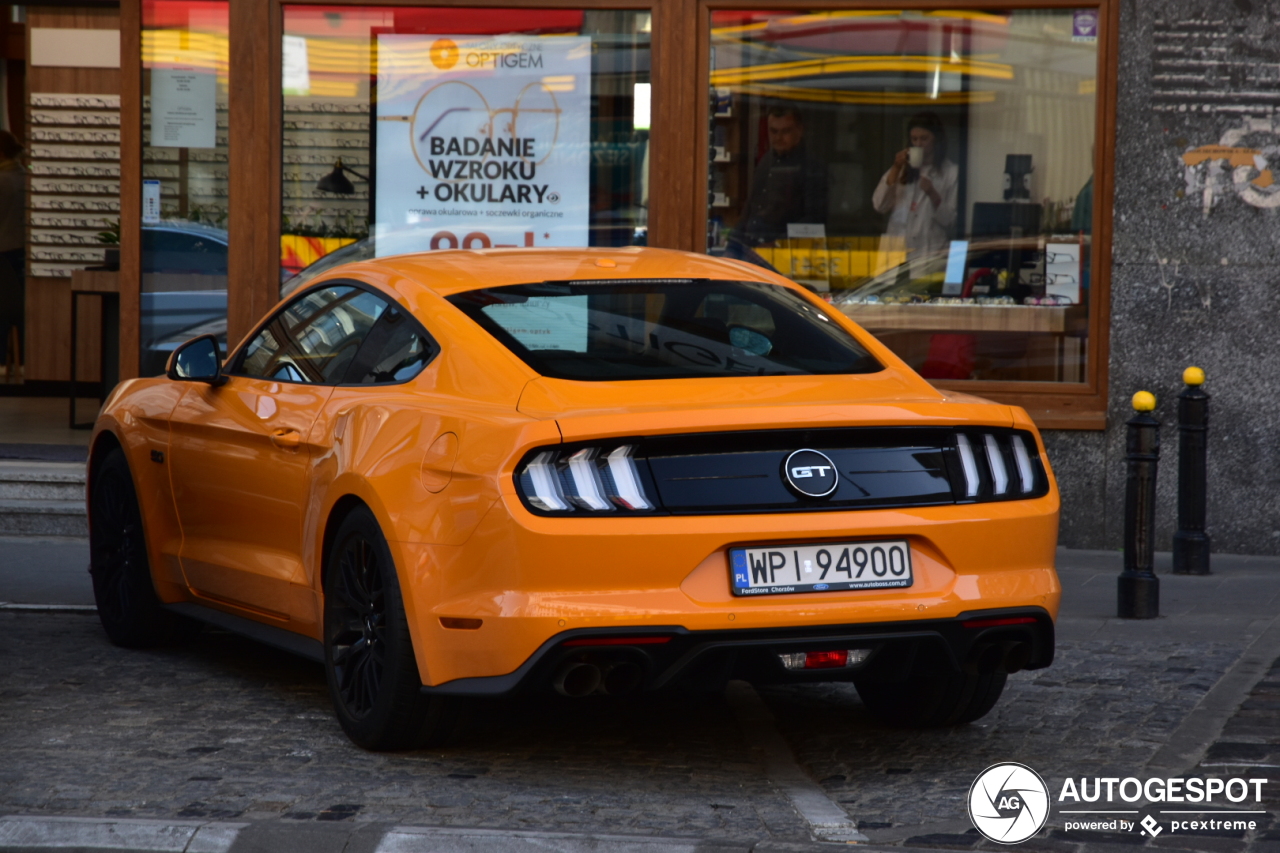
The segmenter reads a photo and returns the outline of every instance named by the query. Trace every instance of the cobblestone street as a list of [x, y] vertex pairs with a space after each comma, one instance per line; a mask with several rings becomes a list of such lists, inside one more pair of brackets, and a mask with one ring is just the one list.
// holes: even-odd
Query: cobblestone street
[[[765, 761], [725, 698], [660, 697], [629, 701], [541, 699], [471, 705], [461, 735], [445, 749], [405, 754], [364, 753], [346, 739], [333, 717], [319, 666], [211, 629], [187, 648], [142, 652], [111, 647], [92, 612], [0, 611], [0, 664], [8, 676], [0, 691], [0, 815], [263, 823], [315, 828], [417, 826], [682, 838], [736, 845], [811, 841], [810, 827], [767, 772]], [[875, 847], [996, 848], [971, 830], [964, 799], [975, 776], [992, 763], [1017, 760], [1038, 770], [1055, 794], [1066, 776], [1140, 776], [1160, 750], [1184, 737], [1188, 719], [1251, 646], [1271, 641], [1276, 580], [1270, 598], [1258, 594], [1258, 577], [1243, 572], [1234, 588], [1250, 601], [1218, 603], [1239, 613], [1232, 630], [1208, 631], [1210, 613], [1180, 609], [1181, 593], [1196, 601], [1215, 580], [1170, 579], [1165, 618], [1142, 626], [1104, 618], [1114, 578], [1083, 567], [1062, 572], [1074, 609], [1061, 620], [1057, 660], [1050, 669], [1013, 675], [996, 710], [974, 725], [922, 732], [890, 729], [873, 723], [850, 685], [759, 688], [801, 770], [854, 820]], [[1280, 760], [1279, 669], [1246, 684], [1253, 696], [1238, 696], [1208, 743], [1194, 744], [1201, 775], [1263, 775]], [[1057, 853], [1118, 843], [1275, 853], [1269, 815], [1254, 833], [1190, 838], [1064, 833], [1057, 814], [1027, 849]], [[1280, 782], [1267, 791], [1274, 810]]]

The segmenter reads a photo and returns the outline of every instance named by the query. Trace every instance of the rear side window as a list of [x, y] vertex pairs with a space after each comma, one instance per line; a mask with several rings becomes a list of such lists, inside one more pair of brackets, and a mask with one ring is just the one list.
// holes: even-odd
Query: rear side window
[[404, 382], [418, 374], [434, 357], [439, 349], [432, 338], [404, 311], [393, 305], [386, 310], [370, 333], [364, 347], [345, 377], [344, 384], [374, 384]]
[[592, 282], [554, 282], [483, 289], [457, 294], [448, 299], [542, 375], [573, 380], [612, 380], [765, 375], [859, 374], [879, 371], [883, 368], [850, 334], [815, 307], [786, 288], [768, 283], [701, 280], [641, 280]]
[[290, 303], [269, 321], [249, 343], [233, 372], [241, 375], [287, 382], [310, 384], [338, 384], [342, 381], [371, 329], [387, 307], [386, 301], [362, 289], [341, 285], [319, 288], [307, 293]]

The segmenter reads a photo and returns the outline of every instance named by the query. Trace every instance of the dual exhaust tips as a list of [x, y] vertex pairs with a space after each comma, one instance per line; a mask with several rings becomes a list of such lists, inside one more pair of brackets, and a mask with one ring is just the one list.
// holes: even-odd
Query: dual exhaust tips
[[601, 665], [583, 661], [568, 661], [557, 670], [552, 682], [555, 689], [561, 695], [572, 698], [580, 698], [595, 693], [613, 696], [627, 695], [640, 687], [644, 673], [638, 664], [628, 661], [611, 662]]
[[1030, 661], [1032, 650], [1031, 643], [1019, 640], [1008, 640], [989, 644], [978, 648], [971, 657], [969, 669], [980, 673], [1001, 672], [1011, 674], [1021, 671]]

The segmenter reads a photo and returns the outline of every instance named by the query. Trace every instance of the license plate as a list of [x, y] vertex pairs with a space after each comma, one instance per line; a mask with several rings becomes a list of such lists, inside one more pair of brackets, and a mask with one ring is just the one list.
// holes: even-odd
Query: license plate
[[909, 587], [913, 582], [910, 546], [906, 540], [889, 540], [730, 549], [732, 589], [735, 596], [742, 596]]

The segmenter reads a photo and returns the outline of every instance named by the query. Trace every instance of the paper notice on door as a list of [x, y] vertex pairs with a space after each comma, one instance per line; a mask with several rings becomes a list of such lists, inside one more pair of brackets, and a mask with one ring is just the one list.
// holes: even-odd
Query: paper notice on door
[[217, 110], [217, 80], [211, 54], [209, 63], [192, 62], [186, 67], [153, 68], [151, 72], [151, 121], [150, 146], [157, 147], [216, 148]]

